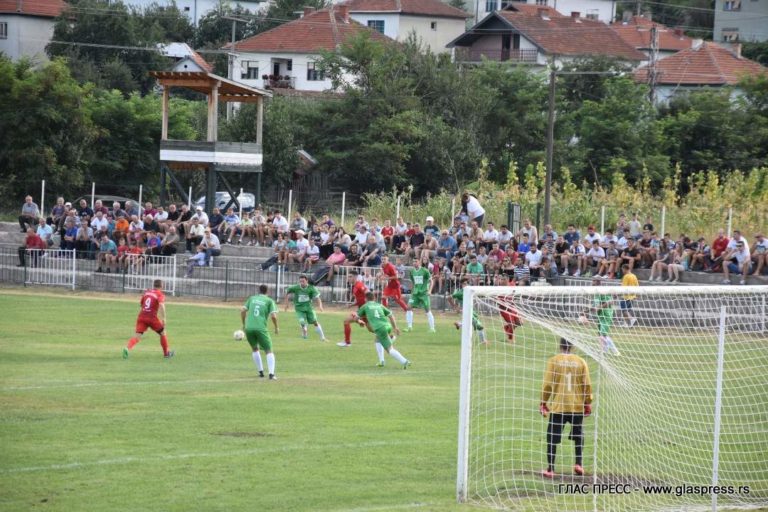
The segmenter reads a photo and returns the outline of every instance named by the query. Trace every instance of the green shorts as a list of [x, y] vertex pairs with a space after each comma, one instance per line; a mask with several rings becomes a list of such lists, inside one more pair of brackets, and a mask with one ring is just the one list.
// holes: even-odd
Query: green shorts
[[420, 308], [429, 311], [431, 306], [430, 301], [429, 295], [425, 294], [420, 294], [412, 293], [409, 299], [408, 305], [413, 308]]
[[252, 349], [257, 349], [261, 348], [265, 351], [272, 351], [272, 342], [271, 337], [268, 331], [258, 330], [245, 330], [246, 338]]
[[391, 338], [390, 340], [391, 326], [386, 328], [381, 328], [374, 331], [376, 338], [376, 342], [380, 343], [386, 351], [391, 347], [392, 343]]
[[603, 336], [608, 335], [611, 327], [613, 323], [613, 317], [603, 316], [598, 315], [598, 323], [599, 335]]
[[479, 331], [483, 330], [485, 328], [479, 320], [479, 318], [476, 313], [473, 312], [472, 319], [472, 325], [474, 330]]
[[316, 323], [317, 319], [314, 310], [311, 309], [307, 310], [298, 310], [298, 308], [295, 312], [298, 320], [301, 325], [312, 324]]

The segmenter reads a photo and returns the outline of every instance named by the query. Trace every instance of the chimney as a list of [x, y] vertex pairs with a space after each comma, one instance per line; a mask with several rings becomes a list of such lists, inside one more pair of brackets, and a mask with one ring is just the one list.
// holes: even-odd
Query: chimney
[[543, 7], [538, 7], [537, 9], [537, 13], [541, 18], [546, 20], [549, 19], [548, 15], [548, 11], [547, 8]]
[[303, 8], [303, 17], [306, 17], [314, 13], [316, 10], [314, 7], [306, 6], [304, 7]]
[[344, 23], [349, 23], [349, 10], [348, 5], [344, 4], [342, 4], [337, 6], [338, 12]]
[[732, 52], [735, 56], [735, 57], [740, 59], [742, 56], [742, 44], [740, 43], [735, 43], [731, 45]]
[[570, 14], [572, 19], [579, 19], [580, 17], [580, 12], [574, 11], [573, 10]]
[[673, 31], [674, 35], [677, 37], [681, 38], [684, 36], [684, 32], [682, 28], [674, 28]]
[[696, 50], [700, 49], [704, 44], [704, 40], [699, 38], [697, 38], [692, 40], [692, 44], [691, 47]]

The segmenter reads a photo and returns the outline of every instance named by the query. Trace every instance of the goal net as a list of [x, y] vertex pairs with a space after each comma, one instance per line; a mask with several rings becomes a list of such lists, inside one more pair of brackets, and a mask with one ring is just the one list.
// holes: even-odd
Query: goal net
[[[709, 286], [619, 287], [601, 285], [586, 287], [468, 287], [464, 290], [457, 490], [458, 500], [500, 509], [542, 511], [607, 511], [702, 510], [768, 507], [768, 286], [722, 287]], [[570, 411], [564, 396], [578, 388], [568, 375], [560, 375], [547, 400], [548, 417], [541, 415], [542, 389], [549, 358], [562, 352], [561, 337], [571, 344], [570, 352], [582, 358], [588, 368], [592, 392], [591, 415]], [[582, 475], [577, 467], [576, 445], [582, 445]], [[572, 426], [581, 422], [581, 438]]]

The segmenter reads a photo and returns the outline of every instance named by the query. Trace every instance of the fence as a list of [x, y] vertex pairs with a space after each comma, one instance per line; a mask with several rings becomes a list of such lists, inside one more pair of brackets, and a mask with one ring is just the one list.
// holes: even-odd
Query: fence
[[35, 250], [25, 249], [24, 281], [25, 285], [63, 286], [75, 289], [75, 267], [76, 257], [75, 250], [54, 249], [45, 251], [34, 249]]

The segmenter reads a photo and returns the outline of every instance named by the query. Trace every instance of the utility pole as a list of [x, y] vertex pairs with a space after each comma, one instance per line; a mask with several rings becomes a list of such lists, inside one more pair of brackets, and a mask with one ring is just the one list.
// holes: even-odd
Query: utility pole
[[650, 61], [648, 67], [649, 99], [652, 105], [655, 103], [657, 76], [658, 46], [658, 29], [656, 25], [653, 25], [650, 31]]
[[551, 200], [551, 192], [553, 169], [554, 135], [555, 113], [556, 72], [555, 58], [553, 55], [551, 63], [549, 82], [548, 117], [546, 154], [546, 174], [545, 187], [544, 210], [544, 224], [550, 224]]
[[[234, 72], [236, 57], [236, 26], [237, 22], [247, 23], [247, 20], [230, 16], [225, 16], [221, 18], [223, 19], [232, 21], [231, 42], [231, 51], [228, 55], [228, 73], [227, 78], [234, 81]], [[227, 109], [226, 120], [231, 120], [233, 113], [233, 102], [227, 102]]]

